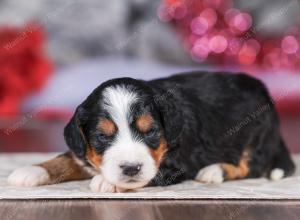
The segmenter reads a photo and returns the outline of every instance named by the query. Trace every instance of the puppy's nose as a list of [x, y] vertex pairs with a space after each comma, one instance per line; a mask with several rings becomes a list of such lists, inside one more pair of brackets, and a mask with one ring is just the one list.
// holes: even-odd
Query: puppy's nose
[[120, 167], [122, 169], [122, 173], [127, 176], [131, 176], [131, 177], [136, 175], [140, 172], [142, 165], [143, 164], [136, 163], [132, 164], [134, 163], [123, 163], [125, 164], [121, 164]]

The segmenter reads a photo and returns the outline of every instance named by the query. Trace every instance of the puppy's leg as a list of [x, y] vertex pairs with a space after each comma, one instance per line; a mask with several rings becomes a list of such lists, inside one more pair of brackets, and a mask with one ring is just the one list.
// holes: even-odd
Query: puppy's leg
[[249, 162], [249, 157], [247, 152], [245, 152], [242, 156], [238, 165], [235, 165], [227, 163], [219, 163], [210, 165], [200, 170], [194, 179], [200, 182], [209, 183], [221, 183], [225, 180], [230, 180], [246, 178], [248, 176], [249, 172], [249, 167], [248, 160]]
[[26, 167], [23, 167], [16, 170], [8, 177], [8, 183], [11, 185], [18, 186], [31, 187], [35, 186], [53, 184], [67, 181], [76, 180], [86, 179], [91, 177], [92, 175], [91, 173], [86, 171], [83, 166], [76, 162], [75, 156], [70, 152], [61, 155], [55, 158], [40, 164]]

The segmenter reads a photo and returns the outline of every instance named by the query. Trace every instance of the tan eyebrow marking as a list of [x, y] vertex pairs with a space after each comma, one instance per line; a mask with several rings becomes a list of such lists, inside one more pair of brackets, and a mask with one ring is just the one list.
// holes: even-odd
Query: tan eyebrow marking
[[108, 119], [101, 119], [97, 126], [98, 128], [99, 129], [105, 134], [109, 136], [113, 135], [116, 131], [116, 127], [113, 121], [112, 121]]
[[144, 133], [145, 132], [149, 131], [152, 125], [153, 121], [153, 119], [151, 115], [149, 114], [143, 114], [137, 119], [136, 124], [136, 125], [139, 131]]

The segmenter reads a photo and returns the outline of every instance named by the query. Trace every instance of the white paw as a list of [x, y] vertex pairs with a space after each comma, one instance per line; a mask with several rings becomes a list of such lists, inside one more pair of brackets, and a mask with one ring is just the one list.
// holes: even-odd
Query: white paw
[[17, 186], [30, 187], [48, 184], [50, 181], [50, 177], [47, 171], [47, 170], [42, 167], [38, 166], [27, 166], [29, 167], [24, 167], [17, 169], [11, 173], [7, 180], [8, 184], [10, 185]]
[[221, 183], [224, 181], [223, 172], [223, 171], [220, 164], [215, 164], [211, 165], [210, 165], [206, 167], [205, 167], [199, 171], [195, 179], [196, 180], [200, 182], [209, 183]]
[[89, 186], [90, 186], [90, 189], [94, 192], [109, 192], [113, 193], [117, 192], [121, 192], [125, 191], [108, 182], [104, 179], [102, 175], [97, 175], [92, 178], [92, 179]]
[[279, 168], [276, 168], [272, 170], [270, 175], [270, 179], [274, 181], [277, 181], [283, 178], [284, 176], [284, 170]]

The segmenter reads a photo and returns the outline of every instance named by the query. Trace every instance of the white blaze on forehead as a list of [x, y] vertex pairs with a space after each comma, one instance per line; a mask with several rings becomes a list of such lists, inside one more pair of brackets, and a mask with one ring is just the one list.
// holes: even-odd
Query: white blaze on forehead
[[130, 90], [124, 86], [117, 86], [113, 87], [109, 87], [105, 89], [103, 93], [104, 99], [104, 107], [109, 113], [112, 118], [119, 128], [119, 130], [123, 129], [128, 130], [128, 122], [127, 118], [130, 112], [130, 108], [137, 100], [137, 94]]
[[127, 162], [132, 163], [138, 163], [142, 164], [142, 168], [140, 178], [141, 184], [145, 184], [153, 178], [156, 172], [155, 162], [152, 157], [147, 146], [142, 141], [134, 139], [129, 126], [129, 121], [132, 105], [138, 101], [138, 95], [134, 91], [127, 87], [123, 86], [115, 86], [106, 88], [103, 92], [104, 107], [108, 112], [118, 129], [117, 136], [111, 145], [104, 153], [101, 169], [105, 178], [112, 183], [121, 185], [124, 187], [128, 187], [122, 181], [123, 177], [120, 165]]

